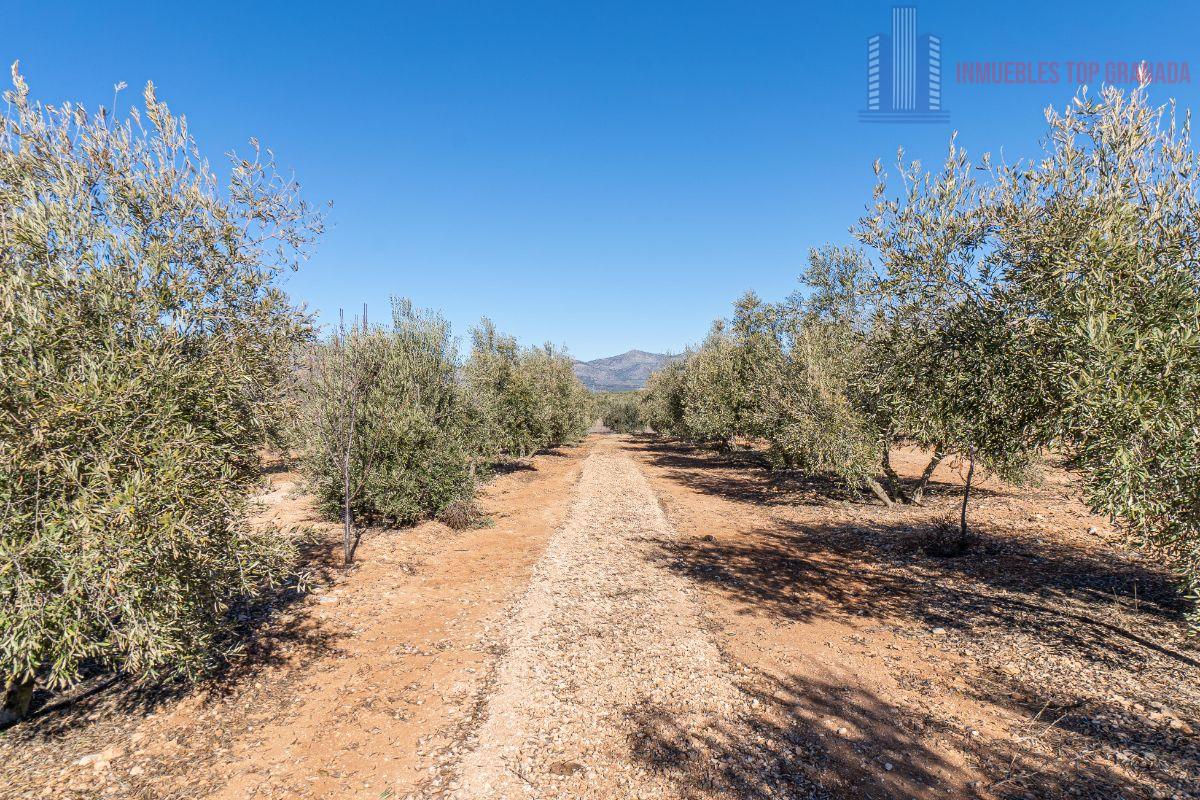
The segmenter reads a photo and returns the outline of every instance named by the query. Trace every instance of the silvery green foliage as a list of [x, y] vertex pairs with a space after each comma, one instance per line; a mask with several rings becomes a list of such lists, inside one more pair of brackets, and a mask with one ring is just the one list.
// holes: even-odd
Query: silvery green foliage
[[1028, 397], [1038, 398], [1047, 437], [1064, 444], [1084, 472], [1086, 493], [1094, 509], [1114, 516], [1138, 542], [1155, 548], [1183, 570], [1195, 596], [1200, 590], [1200, 169], [1187, 121], [1178, 124], [1173, 110], [1151, 107], [1144, 88], [1125, 94], [1109, 87], [1098, 98], [1082, 92], [1065, 112], [1047, 111], [1049, 130], [1041, 160], [996, 170], [992, 202], [996, 224], [995, 262], [1003, 271], [1010, 317], [1021, 333], [1022, 363], [1037, 384]]
[[685, 399], [683, 388], [683, 379], [686, 373], [688, 361], [694, 351], [689, 349], [680, 358], [671, 361], [649, 376], [642, 393], [641, 402], [643, 419], [650, 428], [657, 433], [687, 438], [682, 429], [683, 408]]
[[836, 475], [857, 486], [871, 481], [878, 465], [878, 435], [867, 416], [855, 405], [852, 389], [861, 358], [863, 335], [833, 306], [840, 302], [832, 289], [816, 292], [813, 305], [796, 297], [780, 304], [765, 304], [750, 294], [738, 301], [732, 320], [718, 322], [701, 346], [654, 375], [648, 383], [643, 403], [648, 421], [655, 430], [697, 442], [716, 443], [727, 447], [738, 437], [765, 443], [767, 459], [775, 466]]
[[683, 393], [682, 416], [678, 431], [684, 437], [698, 442], [717, 443], [724, 447], [730, 446], [736, 437], [745, 434], [748, 386], [744, 369], [747, 365], [737, 339], [727, 331], [724, 321], [718, 321], [700, 347], [687, 355], [681, 383]]
[[923, 172], [920, 163], [897, 163], [903, 189], [899, 197], [887, 196], [887, 179], [876, 163], [877, 182], [874, 203], [856, 230], [859, 239], [879, 252], [882, 269], [872, 295], [874, 315], [869, 348], [870, 380], [863, 382], [880, 425], [891, 433], [904, 435], [944, 452], [980, 460], [1012, 481], [1028, 476], [1038, 441], [1035, 409], [1026, 402], [1028, 373], [1019, 348], [1020, 325], [1007, 314], [1004, 276], [993, 260], [996, 224], [986, 189], [979, 185], [964, 151], [952, 141], [944, 166], [936, 173]]
[[904, 429], [954, 448], [972, 447], [1006, 473], [1020, 473], [1035, 446], [1061, 446], [1082, 470], [1091, 507], [1118, 520], [1135, 542], [1154, 548], [1183, 573], [1194, 594], [1200, 586], [1200, 296], [1200, 205], [1197, 181], [1198, 162], [1187, 123], [1178, 124], [1172, 111], [1150, 107], [1144, 88], [1125, 94], [1109, 87], [1097, 98], [1082, 92], [1065, 112], [1047, 111], [1049, 130], [1041, 159], [996, 167], [987, 158], [977, 171], [954, 145], [942, 172], [927, 175], [916, 164], [901, 170], [906, 188], [901, 198], [888, 199], [881, 181], [875, 204], [858, 233], [880, 252], [885, 267], [883, 327], [895, 367], [884, 372], [884, 403]]
[[142, 108], [122, 121], [72, 105], [52, 107], [35, 104], [14, 65], [7, 115], [0, 122], [0, 663], [3, 680], [25, 685], [35, 676], [53, 686], [74, 681], [85, 662], [114, 666], [134, 675], [195, 674], [216, 659], [230, 604], [283, 577], [292, 555], [288, 542], [274, 532], [252, 529], [246, 522], [247, 497], [258, 479], [260, 450], [277, 422], [279, 391], [288, 371], [288, 354], [307, 328], [274, 281], [295, 262], [321, 225], [298, 197], [296, 184], [278, 178], [269, 159], [231, 157], [228, 183], [222, 186], [195, 148], [183, 119], [172, 115], [148, 84]]
[[477, 414], [482, 420], [485, 437], [495, 452], [522, 458], [541, 449], [576, 441], [583, 437], [592, 421], [593, 406], [588, 392], [575, 375], [571, 357], [549, 345], [526, 349], [520, 348], [514, 338], [498, 333], [490, 320], [484, 319], [472, 333], [473, 344], [471, 354], [463, 369], [463, 380]]
[[346, 560], [350, 562], [355, 540], [354, 523], [363, 520], [403, 525], [434, 516], [456, 503], [470, 501], [478, 478], [501, 453], [520, 456], [580, 438], [588, 427], [590, 407], [587, 391], [574, 376], [569, 358], [549, 347], [521, 350], [512, 338], [499, 335], [487, 321], [474, 333], [475, 344], [470, 360], [461, 367], [449, 324], [436, 313], [415, 309], [409, 300], [395, 299], [390, 326], [342, 325], [326, 339], [306, 346], [296, 380], [298, 437], [308, 474], [325, 514], [344, 523]]
[[613, 392], [601, 393], [595, 397], [599, 419], [604, 426], [615, 432], [629, 434], [642, 432], [647, 425], [643, 408], [643, 391], [631, 391], [627, 392]]
[[[868, 485], [878, 493], [877, 477], [882, 434], [869, 408], [862, 403], [870, 327], [869, 300], [863, 288], [871, 273], [869, 263], [858, 249], [827, 246], [810, 251], [808, 270], [799, 278], [803, 288], [782, 303], [767, 306], [757, 315], [771, 334], [765, 356], [754, 359], [763, 365], [753, 383], [757, 393], [758, 435], [771, 444], [770, 452], [776, 463], [810, 472], [836, 475], [854, 485]], [[750, 309], [739, 308], [739, 317], [746, 317]]]
[[298, 384], [300, 433], [306, 468], [322, 508], [330, 517], [348, 522], [348, 532], [356, 518], [406, 524], [437, 514], [453, 501], [470, 497], [474, 489], [474, 466], [487, 455], [465, 390], [457, 381], [457, 351], [448, 323], [435, 313], [418, 310], [407, 300], [395, 299], [390, 327], [357, 325], [339, 328], [326, 340], [308, 346]]

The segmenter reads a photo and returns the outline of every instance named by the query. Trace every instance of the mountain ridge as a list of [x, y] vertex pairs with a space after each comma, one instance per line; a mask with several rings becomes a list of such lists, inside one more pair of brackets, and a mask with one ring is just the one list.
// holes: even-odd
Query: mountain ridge
[[650, 375], [672, 361], [680, 357], [676, 355], [653, 353], [636, 349], [632, 349], [624, 353], [618, 355], [585, 361], [576, 360], [573, 365], [575, 373], [590, 391], [630, 391], [643, 388]]

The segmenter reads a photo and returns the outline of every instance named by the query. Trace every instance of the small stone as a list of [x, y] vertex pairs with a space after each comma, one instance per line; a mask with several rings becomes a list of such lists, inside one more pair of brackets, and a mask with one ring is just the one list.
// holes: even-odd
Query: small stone
[[571, 776], [583, 771], [584, 767], [576, 762], [564, 761], [559, 761], [550, 765], [549, 770], [551, 774], [563, 776]]
[[942, 627], [937, 627], [931, 630], [932, 634], [937, 635], [941, 635], [946, 633], [946, 629]]
[[889, 762], [885, 762], [884, 767], [885, 770], [889, 772], [893, 770], [894, 768], [893, 764]]

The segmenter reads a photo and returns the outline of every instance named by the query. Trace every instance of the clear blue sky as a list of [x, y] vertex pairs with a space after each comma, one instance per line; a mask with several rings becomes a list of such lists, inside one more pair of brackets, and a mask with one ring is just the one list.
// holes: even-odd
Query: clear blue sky
[[774, 299], [791, 292], [810, 246], [842, 240], [870, 196], [872, 159], [892, 156], [900, 144], [931, 164], [941, 156], [952, 128], [972, 153], [1003, 148], [1011, 157], [1030, 153], [1043, 129], [1042, 108], [1069, 101], [1071, 84], [982, 86], [955, 83], [955, 64], [962, 61], [1188, 61], [1194, 73], [1190, 84], [1155, 87], [1154, 97], [1198, 105], [1200, 4], [1191, 3], [1014, 2], [1003, 4], [919, 2], [919, 28], [943, 37], [948, 125], [868, 125], [856, 119], [864, 103], [866, 36], [890, 29], [890, 3], [608, 2], [286, 2], [70, 3], [5, 1], [0, 45], [7, 63], [18, 58], [37, 98], [108, 104], [115, 81], [130, 83], [124, 104], [151, 78], [174, 110], [186, 114], [203, 150], [214, 157], [256, 135], [295, 171], [312, 201], [332, 201], [331, 225], [314, 258], [287, 283], [290, 292], [332, 320], [339, 307], [384, 309], [393, 292], [444, 312], [461, 335], [482, 314], [530, 344], [550, 339], [586, 359], [631, 349], [680, 350], [747, 288]]

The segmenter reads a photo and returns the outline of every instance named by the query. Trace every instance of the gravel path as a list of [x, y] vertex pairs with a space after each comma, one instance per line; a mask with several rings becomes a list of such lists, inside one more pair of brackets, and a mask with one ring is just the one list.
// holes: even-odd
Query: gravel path
[[[758, 795], [770, 757], [760, 759], [736, 742], [748, 707], [701, 618], [699, 603], [685, 579], [652, 564], [647, 556], [674, 533], [639, 467], [612, 442], [601, 441], [586, 461], [569, 518], [550, 543], [527, 590], [506, 625], [507, 649], [497, 668], [478, 729], [464, 742], [467, 750], [445, 782], [453, 798], [593, 798], [722, 797]], [[747, 793], [738, 789], [743, 771], [756, 786]]]

